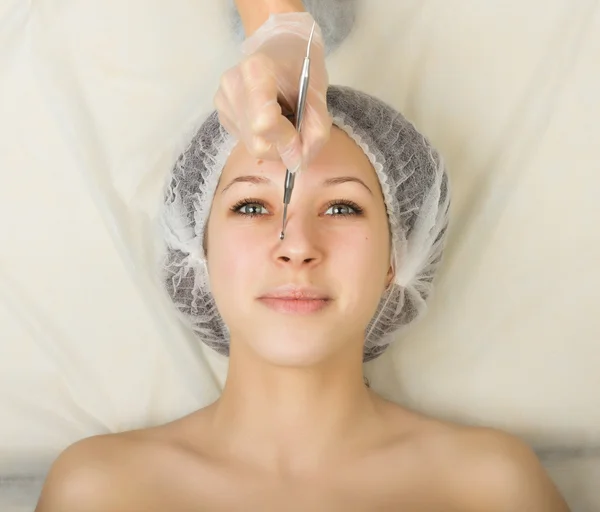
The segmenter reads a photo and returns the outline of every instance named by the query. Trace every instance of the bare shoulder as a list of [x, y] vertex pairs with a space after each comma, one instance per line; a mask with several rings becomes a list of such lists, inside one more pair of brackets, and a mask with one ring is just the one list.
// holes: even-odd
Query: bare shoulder
[[569, 512], [569, 508], [532, 449], [517, 437], [496, 429], [471, 427], [436, 420], [403, 408], [394, 407], [390, 409], [398, 420], [397, 424], [405, 432], [399, 445], [399, 459], [409, 453], [411, 473], [421, 475], [421, 491], [426, 493], [430, 499], [438, 500], [450, 509], [465, 512]]
[[89, 437], [72, 445], [61, 454], [50, 469], [35, 512], [107, 512], [129, 510], [162, 511], [174, 508], [183, 509], [198, 496], [185, 490], [195, 491], [207, 473], [207, 467], [202, 452], [187, 442], [191, 431], [196, 432], [203, 427], [203, 414], [197, 413], [161, 426], [114, 434]]
[[124, 475], [131, 474], [133, 467], [144, 453], [146, 443], [135, 433], [118, 434], [97, 436], [84, 439], [72, 445], [63, 452], [53, 464], [47, 477], [35, 512], [108, 512], [112, 510], [124, 510], [126, 503], [131, 503], [131, 490], [122, 484]]
[[448, 456], [446, 470], [451, 477], [453, 487], [458, 493], [457, 500], [461, 496], [466, 500], [465, 511], [510, 512], [569, 512], [568, 507], [531, 448], [516, 437], [494, 429], [484, 428], [446, 427], [442, 436]]

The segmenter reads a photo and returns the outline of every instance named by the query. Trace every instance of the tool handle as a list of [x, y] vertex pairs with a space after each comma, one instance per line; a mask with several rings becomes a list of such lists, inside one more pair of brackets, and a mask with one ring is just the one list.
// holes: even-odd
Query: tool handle
[[310, 59], [305, 57], [304, 61], [300, 79], [297, 105], [296, 112], [296, 130], [300, 133], [302, 122], [304, 117], [304, 113], [307, 93], [309, 83], [310, 71]]
[[291, 198], [291, 194], [294, 187], [295, 178], [295, 174], [286, 169], [285, 183], [284, 190], [284, 197], [283, 201], [285, 204], [289, 204]]

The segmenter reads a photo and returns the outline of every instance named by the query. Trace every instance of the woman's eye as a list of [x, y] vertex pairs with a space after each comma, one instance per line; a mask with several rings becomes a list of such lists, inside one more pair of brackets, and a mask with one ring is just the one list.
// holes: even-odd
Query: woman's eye
[[264, 206], [260, 204], [256, 203], [248, 203], [238, 207], [236, 210], [239, 214], [251, 216], [262, 215], [268, 214], [268, 212]]
[[346, 215], [353, 215], [358, 213], [356, 209], [348, 205], [342, 204], [336, 204], [329, 207], [325, 213], [325, 215], [343, 216]]

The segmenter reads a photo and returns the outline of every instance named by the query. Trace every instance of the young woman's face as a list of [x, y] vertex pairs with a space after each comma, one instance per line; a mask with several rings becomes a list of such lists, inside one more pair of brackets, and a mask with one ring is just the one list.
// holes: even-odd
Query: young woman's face
[[244, 344], [260, 357], [278, 365], [291, 366], [306, 366], [324, 361], [341, 350], [356, 349], [361, 355], [364, 333], [391, 278], [389, 233], [385, 206], [378, 179], [369, 161], [360, 148], [341, 130], [333, 127], [330, 140], [310, 167], [297, 176], [288, 212], [285, 239], [281, 239], [285, 169], [278, 163], [257, 160], [249, 155], [243, 145], [238, 145], [228, 159], [213, 201], [207, 232], [207, 255], [211, 289], [220, 313], [230, 331], [233, 352], [236, 344]]

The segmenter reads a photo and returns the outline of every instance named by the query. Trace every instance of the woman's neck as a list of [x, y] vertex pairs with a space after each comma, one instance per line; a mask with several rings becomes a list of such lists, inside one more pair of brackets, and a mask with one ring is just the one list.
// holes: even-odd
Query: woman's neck
[[270, 470], [280, 472], [302, 472], [318, 468], [324, 461], [345, 453], [348, 444], [359, 447], [366, 431], [371, 431], [377, 420], [377, 397], [364, 385], [362, 369], [362, 354], [349, 356], [308, 368], [286, 368], [276, 367], [245, 352], [241, 355], [232, 349], [228, 376], [221, 398], [212, 406], [211, 419], [215, 431], [231, 455]]

